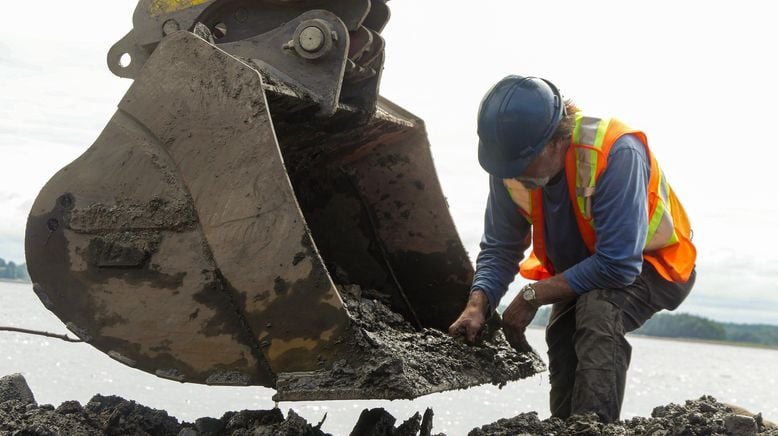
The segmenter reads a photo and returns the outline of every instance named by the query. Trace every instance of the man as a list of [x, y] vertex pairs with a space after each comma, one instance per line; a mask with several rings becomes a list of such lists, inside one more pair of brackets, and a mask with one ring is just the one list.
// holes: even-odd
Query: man
[[472, 342], [514, 278], [524, 252], [532, 244], [532, 254], [520, 264], [521, 276], [538, 282], [526, 285], [503, 313], [503, 330], [509, 342], [518, 348], [526, 343], [524, 333], [540, 305], [553, 304], [547, 335], [551, 389], [550, 402], [552, 415], [563, 418], [572, 414], [595, 412], [608, 423], [619, 419], [631, 349], [624, 336], [662, 309], [675, 310], [689, 293], [694, 283], [696, 251], [690, 239], [690, 222], [648, 146], [646, 136], [615, 119], [601, 119], [583, 115], [570, 101], [564, 101], [556, 86], [541, 78], [510, 76], [497, 83], [483, 99], [478, 115], [479, 163], [490, 175], [490, 190], [486, 209], [485, 226], [469, 301], [461, 315], [450, 328], [450, 335], [464, 334]]

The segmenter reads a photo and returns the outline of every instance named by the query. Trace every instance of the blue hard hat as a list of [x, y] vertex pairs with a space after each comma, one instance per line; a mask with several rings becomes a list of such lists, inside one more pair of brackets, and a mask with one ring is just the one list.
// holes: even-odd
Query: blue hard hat
[[478, 118], [478, 131], [479, 139], [478, 156], [480, 165], [491, 175], [501, 178], [511, 178], [520, 175], [550, 139], [565, 114], [564, 102], [559, 91], [551, 82], [540, 78], [511, 75], [503, 79], [488, 91], [481, 103]]

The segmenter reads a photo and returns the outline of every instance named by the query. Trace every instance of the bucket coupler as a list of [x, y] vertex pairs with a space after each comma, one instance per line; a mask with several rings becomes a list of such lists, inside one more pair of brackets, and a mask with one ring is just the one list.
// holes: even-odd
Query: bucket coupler
[[301, 90], [319, 105], [319, 112], [324, 115], [333, 115], [339, 102], [349, 103], [369, 112], [375, 107], [384, 59], [384, 41], [380, 34], [390, 16], [385, 0], [140, 0], [133, 16], [134, 28], [109, 50], [107, 60], [109, 69], [117, 76], [134, 79], [162, 39], [177, 30], [194, 30], [199, 23], [211, 31], [213, 43], [229, 53], [249, 60], [273, 80]]

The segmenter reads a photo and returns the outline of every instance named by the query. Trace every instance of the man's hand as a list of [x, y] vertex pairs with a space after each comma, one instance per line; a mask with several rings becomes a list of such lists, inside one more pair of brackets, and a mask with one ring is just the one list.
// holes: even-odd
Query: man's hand
[[[515, 298], [503, 314], [502, 321], [503, 331], [509, 343], [517, 350], [527, 351], [532, 350], [525, 338], [525, 330], [535, 316], [537, 309], [533, 307], [519, 294]], [[559, 303], [574, 300], [577, 296], [567, 282], [563, 274], [559, 274], [550, 278], [534, 283], [533, 287], [535, 291], [535, 301], [541, 305]]]
[[509, 344], [519, 351], [528, 352], [532, 350], [525, 337], [525, 330], [535, 316], [537, 309], [533, 307], [522, 298], [521, 293], [515, 297], [502, 316], [502, 325], [503, 331]]
[[483, 291], [476, 289], [470, 295], [467, 306], [459, 317], [449, 328], [449, 336], [456, 337], [464, 335], [469, 343], [474, 343], [478, 334], [484, 326], [486, 319], [486, 311], [488, 307], [488, 299]]

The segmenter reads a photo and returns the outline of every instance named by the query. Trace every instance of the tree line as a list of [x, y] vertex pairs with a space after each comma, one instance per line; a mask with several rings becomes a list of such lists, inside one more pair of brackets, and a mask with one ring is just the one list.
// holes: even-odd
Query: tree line
[[[718, 322], [704, 317], [682, 313], [675, 314], [666, 312], [660, 312], [647, 321], [642, 327], [633, 332], [633, 334], [658, 337], [706, 340], [749, 344], [772, 347], [778, 347], [778, 325], [750, 324], [742, 324]], [[549, 323], [550, 307], [543, 307], [538, 312], [533, 320], [532, 325], [541, 327], [545, 327]]]
[[29, 281], [30, 279], [26, 266], [26, 264], [17, 264], [12, 261], [6, 261], [0, 257], [0, 279], [15, 280]]
[[699, 339], [760, 345], [772, 347], [778, 347], [778, 326], [761, 324], [742, 324], [718, 322], [703, 317], [687, 314], [681, 314], [659, 313], [653, 317], [634, 333], [651, 336]]

